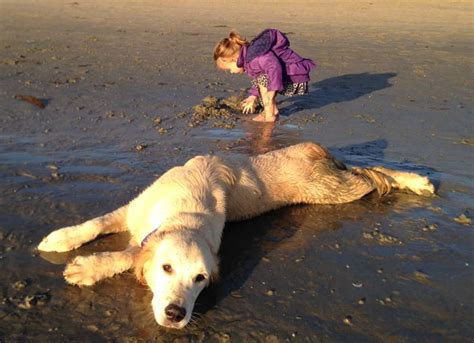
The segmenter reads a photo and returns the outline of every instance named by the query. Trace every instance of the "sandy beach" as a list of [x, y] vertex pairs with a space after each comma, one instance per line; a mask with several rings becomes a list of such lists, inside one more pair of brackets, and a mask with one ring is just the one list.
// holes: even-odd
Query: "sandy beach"
[[[470, 1], [388, 0], [256, 1], [240, 3], [225, 1], [60, 1], [0, 1], [0, 260], [2, 300], [0, 304], [0, 342], [111, 342], [468, 342], [474, 337], [473, 256], [474, 179], [473, 82], [474, 4]], [[198, 154], [253, 155], [308, 140], [320, 143], [349, 165], [380, 165], [426, 174], [437, 186], [437, 197], [422, 197], [400, 192], [381, 199], [375, 194], [350, 204], [337, 206], [301, 206], [281, 209], [249, 221], [227, 224], [221, 250], [221, 279], [198, 298], [194, 322], [180, 332], [163, 329], [154, 322], [150, 306], [151, 294], [127, 272], [86, 289], [67, 285], [62, 278], [63, 265], [74, 256], [124, 248], [127, 235], [107, 236], [68, 254], [39, 253], [36, 248], [41, 238], [56, 228], [77, 224], [127, 203], [164, 171]], [[235, 104], [251, 83], [246, 75], [231, 75], [216, 69], [212, 59], [213, 46], [233, 28], [250, 39], [269, 26], [285, 32], [296, 52], [318, 62], [311, 76], [309, 95], [293, 98], [279, 97], [280, 119], [275, 125], [254, 123], [235, 110]], [[43, 108], [24, 100], [26, 95], [39, 99]]]

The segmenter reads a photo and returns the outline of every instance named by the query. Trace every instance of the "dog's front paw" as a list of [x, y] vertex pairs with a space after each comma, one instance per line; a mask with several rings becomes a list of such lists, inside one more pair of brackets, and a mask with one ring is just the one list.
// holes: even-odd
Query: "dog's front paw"
[[85, 257], [81, 256], [78, 256], [68, 263], [63, 273], [63, 275], [66, 281], [71, 284], [81, 286], [90, 286], [94, 284], [101, 279], [100, 274], [97, 269], [96, 256], [89, 256]]
[[42, 240], [38, 246], [39, 250], [47, 252], [64, 252], [69, 251], [81, 246], [82, 242], [77, 240], [74, 234], [75, 227], [68, 227], [54, 231]]

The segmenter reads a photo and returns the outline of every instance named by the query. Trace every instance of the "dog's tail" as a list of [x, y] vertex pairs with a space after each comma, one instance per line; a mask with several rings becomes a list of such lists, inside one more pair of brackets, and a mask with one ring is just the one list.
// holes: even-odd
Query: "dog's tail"
[[372, 185], [377, 192], [381, 197], [386, 195], [390, 193], [393, 187], [394, 182], [393, 178], [379, 171], [369, 168], [364, 168], [354, 167], [350, 169], [353, 173], [363, 178]]

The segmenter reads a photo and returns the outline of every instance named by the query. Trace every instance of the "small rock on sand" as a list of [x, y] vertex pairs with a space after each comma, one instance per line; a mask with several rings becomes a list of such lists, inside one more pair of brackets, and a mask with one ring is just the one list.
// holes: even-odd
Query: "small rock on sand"
[[464, 225], [470, 225], [472, 224], [472, 220], [464, 214], [461, 214], [461, 215], [453, 219], [458, 223]]
[[135, 146], [135, 150], [138, 151], [142, 151], [148, 147], [148, 145], [146, 144], [139, 144]]
[[343, 323], [349, 326], [352, 326], [353, 324], [353, 319], [351, 315], [347, 315], [343, 320]]

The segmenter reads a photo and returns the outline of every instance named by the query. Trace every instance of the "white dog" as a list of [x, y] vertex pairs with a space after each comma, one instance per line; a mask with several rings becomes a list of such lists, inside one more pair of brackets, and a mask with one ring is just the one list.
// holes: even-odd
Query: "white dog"
[[293, 204], [333, 204], [349, 202], [358, 199], [375, 190], [381, 195], [387, 194], [392, 188], [407, 189], [418, 194], [426, 193], [433, 194], [435, 189], [428, 179], [413, 173], [395, 171], [380, 167], [346, 169], [345, 165], [335, 159], [322, 147], [313, 143], [304, 143], [254, 157], [228, 160], [212, 156], [199, 156], [190, 160], [183, 166], [173, 168], [164, 174], [129, 204], [101, 217], [96, 218], [79, 225], [64, 228], [50, 233], [39, 245], [39, 250], [63, 252], [75, 249], [103, 234], [129, 230], [131, 234], [130, 246], [124, 251], [99, 253], [85, 257], [79, 256], [67, 265], [64, 274], [66, 281], [76, 285], [91, 285], [103, 279], [133, 268], [138, 279], [148, 285], [153, 293], [152, 307], [157, 324], [173, 328], [182, 328], [189, 322], [195, 301], [199, 294], [218, 273], [218, 253], [225, 222], [253, 217], [270, 210]]

